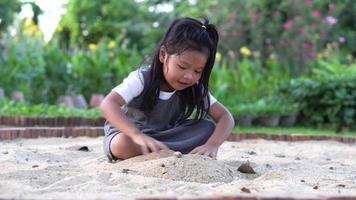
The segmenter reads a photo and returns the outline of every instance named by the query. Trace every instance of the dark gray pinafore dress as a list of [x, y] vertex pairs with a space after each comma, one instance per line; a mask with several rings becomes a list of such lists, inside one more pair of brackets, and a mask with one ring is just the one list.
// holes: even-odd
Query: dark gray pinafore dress
[[[178, 123], [178, 119], [180, 114], [179, 105], [180, 100], [177, 93], [180, 91], [176, 91], [170, 98], [165, 100], [159, 99], [157, 103], [149, 113], [146, 113], [138, 109], [143, 101], [143, 97], [142, 93], [123, 107], [127, 117], [129, 117], [137, 127], [140, 130], [144, 133], [157, 140], [162, 142], [172, 150], [184, 153], [188, 153], [196, 147], [204, 144], [212, 134], [215, 128], [215, 124], [211, 121], [207, 119], [203, 119], [196, 123], [191, 123], [193, 120], [188, 120]], [[114, 136], [121, 133], [121, 131], [114, 127], [106, 120], [104, 127], [105, 136], [104, 137], [104, 151], [109, 160], [117, 160], [112, 154], [110, 150], [110, 143]], [[148, 70], [142, 70], [142, 76], [143, 74], [145, 85], [148, 81], [149, 75]]]

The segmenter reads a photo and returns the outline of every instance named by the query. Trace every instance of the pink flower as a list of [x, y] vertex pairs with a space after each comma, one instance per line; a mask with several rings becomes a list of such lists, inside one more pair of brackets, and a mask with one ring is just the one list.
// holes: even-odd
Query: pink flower
[[300, 16], [296, 16], [292, 19], [295, 21], [298, 21], [302, 18]]
[[283, 28], [286, 30], [290, 29], [292, 27], [293, 23], [293, 21], [291, 20], [286, 21], [283, 25]]
[[339, 42], [341, 43], [345, 43], [346, 39], [345, 38], [341, 36], [341, 37], [338, 38]]
[[234, 30], [232, 30], [231, 33], [232, 36], [237, 36], [238, 35], [238, 31]]
[[317, 56], [317, 52], [310, 52], [309, 55], [311, 57], [316, 57]]
[[331, 16], [326, 16], [325, 19], [326, 23], [331, 24], [329, 25], [333, 25], [337, 23], [337, 19], [335, 17]]
[[305, 35], [304, 27], [303, 29], [302, 27], [298, 29], [298, 33], [301, 33], [299, 34]]
[[309, 5], [310, 5], [312, 1], [310, 0], [304, 0], [304, 4]]
[[312, 12], [312, 16], [315, 18], [320, 18], [321, 16], [321, 14], [319, 10], [316, 10]]
[[230, 12], [229, 15], [230, 19], [235, 19], [236, 17], [237, 16], [235, 12]]
[[333, 3], [329, 4], [329, 9], [332, 10], [336, 8], [336, 3]]
[[303, 42], [302, 47], [306, 49], [309, 49], [313, 47], [313, 44], [310, 42]]
[[254, 21], [257, 19], [257, 15], [254, 11], [250, 11], [249, 13], [249, 17]]
[[307, 52], [303, 54], [304, 56], [308, 57], [312, 57], [313, 58], [317, 56], [317, 53], [315, 52]]

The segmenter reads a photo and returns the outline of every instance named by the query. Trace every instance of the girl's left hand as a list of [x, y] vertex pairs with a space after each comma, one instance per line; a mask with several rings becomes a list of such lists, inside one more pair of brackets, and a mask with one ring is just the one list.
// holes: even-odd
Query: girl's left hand
[[216, 159], [217, 153], [219, 146], [215, 145], [206, 144], [199, 146], [194, 149], [189, 153], [193, 154], [196, 154], [208, 156], [214, 159]]

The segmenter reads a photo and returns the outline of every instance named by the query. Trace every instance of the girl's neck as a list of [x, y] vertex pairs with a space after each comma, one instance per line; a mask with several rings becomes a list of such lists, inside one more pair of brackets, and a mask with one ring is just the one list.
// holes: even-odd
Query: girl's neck
[[170, 86], [166, 83], [162, 82], [160, 85], [160, 91], [169, 92], [173, 92], [176, 90]]

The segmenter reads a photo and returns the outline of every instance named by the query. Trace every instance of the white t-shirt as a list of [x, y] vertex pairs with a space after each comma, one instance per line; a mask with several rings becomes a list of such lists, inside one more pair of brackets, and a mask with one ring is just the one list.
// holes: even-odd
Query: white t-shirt
[[[123, 82], [111, 90], [115, 92], [118, 94], [125, 100], [126, 104], [128, 103], [134, 98], [140, 95], [144, 88], [144, 78], [140, 70], [136, 70], [132, 72], [123, 80]], [[163, 100], [169, 99], [175, 92], [176, 91], [170, 92], [160, 91], [159, 98]], [[210, 92], [209, 91], [210, 102], [210, 106], [216, 102], [217, 100], [212, 96]]]

